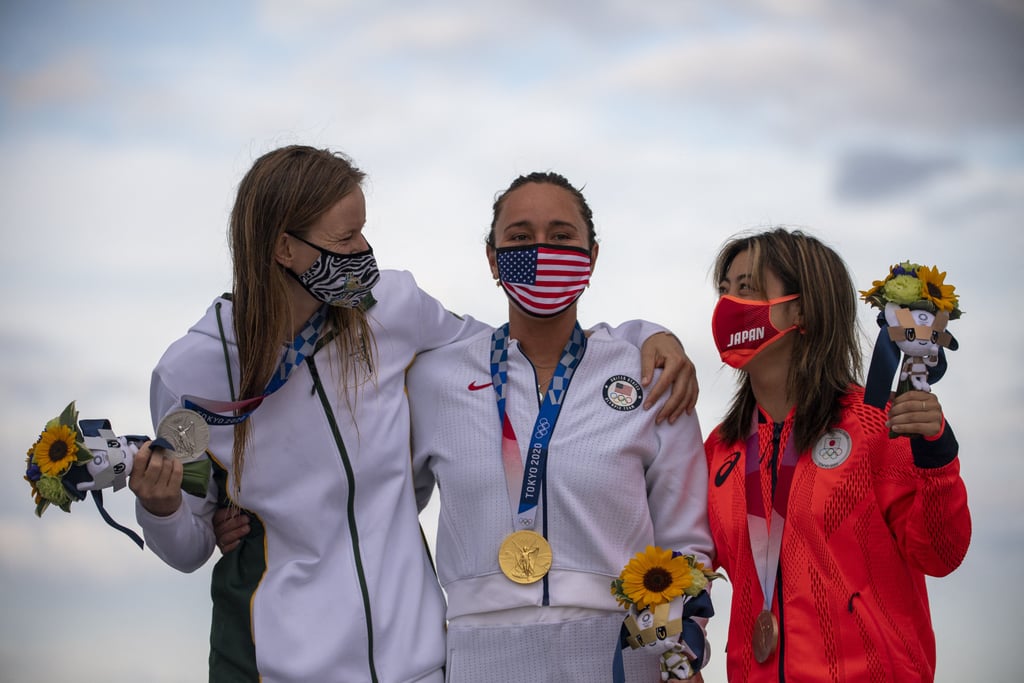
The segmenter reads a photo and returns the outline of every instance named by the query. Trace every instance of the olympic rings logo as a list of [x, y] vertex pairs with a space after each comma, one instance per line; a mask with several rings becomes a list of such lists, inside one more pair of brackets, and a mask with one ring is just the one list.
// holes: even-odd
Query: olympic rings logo
[[534, 435], [535, 438], [542, 438], [547, 435], [550, 430], [550, 421], [546, 418], [541, 418], [537, 423]]
[[843, 430], [838, 429], [824, 435], [818, 442], [812, 454], [814, 463], [825, 469], [832, 469], [841, 465], [852, 454], [852, 440], [849, 434]]
[[632, 397], [628, 395], [616, 392], [609, 392], [608, 396], [609, 400], [619, 405], [624, 406], [630, 405], [633, 401]]
[[640, 405], [643, 397], [643, 391], [639, 383], [628, 375], [613, 375], [605, 382], [602, 393], [605, 403], [613, 409], [626, 412], [631, 411]]

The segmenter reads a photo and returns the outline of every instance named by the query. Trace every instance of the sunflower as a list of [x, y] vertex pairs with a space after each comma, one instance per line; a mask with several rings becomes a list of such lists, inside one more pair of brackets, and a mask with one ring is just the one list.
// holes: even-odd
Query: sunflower
[[623, 592], [640, 610], [668, 602], [684, 593], [693, 581], [690, 571], [690, 565], [683, 556], [673, 557], [672, 551], [651, 546], [647, 546], [646, 550], [635, 555], [624, 568], [621, 575]]
[[874, 280], [870, 289], [866, 291], [859, 291], [862, 300], [870, 302], [873, 297], [877, 297], [881, 295], [884, 287], [887, 282], [895, 277], [894, 272], [897, 266], [890, 266], [889, 274], [882, 280]]
[[922, 266], [917, 270], [917, 276], [922, 282], [922, 290], [923, 298], [936, 306], [938, 310], [952, 312], [957, 306], [959, 297], [954, 293], [955, 287], [944, 283], [946, 272], [939, 272], [935, 266], [930, 267]]
[[858, 290], [859, 293], [862, 300], [868, 301], [873, 297], [877, 296], [881, 293], [886, 281], [874, 280], [872, 286], [869, 290]]
[[33, 455], [32, 459], [40, 468], [42, 475], [58, 477], [68, 470], [77, 460], [78, 447], [76, 443], [77, 431], [63, 424], [48, 425], [32, 449]]

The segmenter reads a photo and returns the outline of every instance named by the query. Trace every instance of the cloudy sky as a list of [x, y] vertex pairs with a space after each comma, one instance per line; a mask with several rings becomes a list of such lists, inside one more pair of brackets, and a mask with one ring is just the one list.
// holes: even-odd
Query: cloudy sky
[[[1018, 0], [776, 0], [539, 2], [288, 0], [153, 3], [124, 0], [9, 1], [0, 5], [0, 201], [4, 247], [0, 255], [0, 452], [0, 681], [204, 681], [209, 619], [209, 567], [181, 576], [103, 525], [90, 501], [36, 519], [23, 474], [24, 454], [45, 422], [75, 398], [83, 417], [108, 417], [120, 433], [149, 433], [148, 375], [161, 354], [231, 282], [224, 229], [237, 182], [258, 155], [284, 144], [304, 143], [344, 150], [368, 173], [368, 234], [383, 267], [407, 269], [449, 308], [496, 323], [504, 319], [504, 300], [490, 283], [481, 245], [495, 193], [521, 172], [555, 169], [584, 187], [595, 213], [603, 251], [593, 285], [580, 303], [583, 322], [647, 317], [675, 330], [697, 363], [702, 390], [698, 411], [706, 431], [720, 419], [734, 379], [714, 352], [708, 325], [715, 297], [707, 272], [719, 244], [736, 231], [779, 223], [803, 227], [841, 251], [862, 289], [904, 258], [939, 266], [960, 295], [966, 314], [952, 329], [962, 344], [937, 392], [960, 439], [975, 528], [971, 552], [957, 573], [929, 583], [939, 648], [937, 680], [1017, 681], [1015, 658], [1024, 598], [1017, 585], [1024, 556], [1024, 507], [1017, 489], [1024, 467], [1015, 433], [1024, 407], [1021, 371], [1010, 350], [1019, 347], [1024, 327], [1010, 284], [1024, 254], [1024, 5]], [[722, 682], [727, 585], [715, 592], [722, 614], [711, 627], [715, 659], [706, 680]], [[134, 526], [131, 494], [126, 490], [105, 495], [114, 517]], [[873, 330], [871, 310], [865, 305], [861, 322]]]

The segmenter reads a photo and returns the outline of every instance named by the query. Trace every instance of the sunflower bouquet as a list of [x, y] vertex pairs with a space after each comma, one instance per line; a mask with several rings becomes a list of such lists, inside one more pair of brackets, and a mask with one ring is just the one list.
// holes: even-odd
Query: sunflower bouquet
[[661, 653], [662, 680], [684, 680], [692, 677], [703, 658], [702, 653], [694, 652], [685, 639], [687, 627], [700, 629], [689, 617], [709, 617], [714, 613], [706, 589], [713, 580], [724, 577], [706, 567], [692, 555], [685, 555], [655, 546], [647, 546], [646, 550], [636, 554], [625, 566], [619, 576], [611, 582], [610, 590], [617, 603], [629, 612], [623, 623], [621, 645], [636, 649], [649, 646], [658, 648]]
[[891, 272], [882, 280], [873, 281], [871, 289], [860, 292], [862, 300], [883, 311], [890, 304], [915, 310], [924, 310], [936, 315], [942, 311], [947, 312], [949, 321], [957, 319], [963, 314], [959, 307], [959, 299], [954, 286], [945, 283], [946, 272], [940, 271], [934, 266], [928, 267], [907, 261], [889, 267]]
[[[108, 524], [126, 533], [141, 546], [141, 540], [132, 532], [114, 523], [103, 508], [100, 490], [109, 486], [116, 490], [123, 488], [132, 468], [132, 459], [139, 445], [150, 439], [144, 436], [117, 436], [111, 431], [109, 420], [80, 420], [73, 400], [59, 415], [46, 423], [39, 437], [27, 451], [25, 479], [29, 484], [36, 504], [35, 514], [40, 517], [51, 504], [69, 513], [72, 503], [84, 499], [90, 490], [101, 513]], [[201, 457], [185, 462], [182, 489], [194, 495], [205, 495], [210, 466], [209, 458]], [[174, 450], [173, 443], [159, 439], [153, 443]]]
[[[945, 282], [946, 272], [908, 261], [890, 267], [889, 274], [882, 280], [876, 280], [868, 291], [860, 291], [861, 299], [879, 310], [878, 322], [881, 329], [871, 362], [864, 401], [883, 408], [889, 397], [889, 389], [898, 366], [900, 371], [896, 394], [912, 389], [930, 392], [930, 384], [940, 379], [945, 369], [945, 357], [941, 349], [957, 350], [958, 343], [947, 330], [947, 323], [963, 315], [954, 286]], [[904, 359], [899, 363], [900, 351]]]
[[65, 477], [73, 467], [84, 466], [93, 459], [90, 450], [84, 446], [84, 436], [77, 424], [78, 414], [72, 401], [59, 416], [47, 422], [39, 437], [27, 451], [25, 480], [29, 483], [36, 503], [35, 514], [39, 517], [52, 504], [69, 513], [71, 503], [84, 497], [77, 487], [77, 483], [65, 482]]

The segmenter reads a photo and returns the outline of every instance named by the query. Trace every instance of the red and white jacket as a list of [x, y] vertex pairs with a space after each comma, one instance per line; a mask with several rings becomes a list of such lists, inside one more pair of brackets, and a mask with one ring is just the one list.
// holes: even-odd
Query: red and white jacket
[[[938, 438], [889, 438], [885, 412], [863, 403], [863, 388], [853, 387], [842, 400], [842, 419], [809, 450], [799, 454], [791, 486], [772, 610], [781, 626], [778, 648], [763, 665], [755, 662], [752, 646], [753, 622], [763, 606], [762, 589], [752, 561], [745, 494], [745, 444], [723, 444], [717, 428], [704, 443], [709, 467], [709, 519], [716, 550], [716, 563], [726, 570], [733, 590], [727, 649], [728, 678], [732, 683], [776, 681], [895, 682], [933, 681], [935, 665], [935, 646], [924, 576], [944, 576], [955, 570], [965, 556], [970, 540], [971, 524], [965, 487], [959, 473], [958, 444], [948, 424]], [[777, 424], [760, 412], [759, 429], [761, 488], [770, 509], [771, 476], [793, 425], [793, 414]]]

